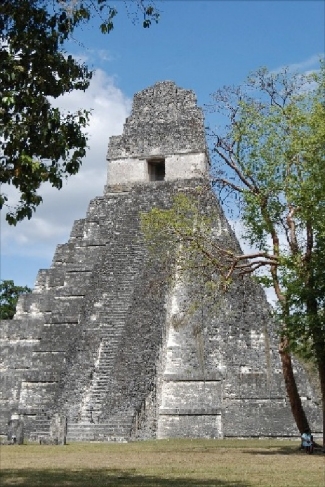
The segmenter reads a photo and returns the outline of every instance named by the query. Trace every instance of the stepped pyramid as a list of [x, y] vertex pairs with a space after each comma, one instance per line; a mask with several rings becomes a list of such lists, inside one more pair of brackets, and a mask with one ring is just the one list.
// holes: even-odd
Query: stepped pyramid
[[[68, 243], [57, 246], [51, 269], [39, 271], [33, 292], [20, 298], [14, 320], [2, 322], [0, 433], [5, 435], [11, 414], [20, 415], [30, 438], [49, 432], [51, 418], [57, 413], [66, 417], [68, 440], [119, 440], [178, 437], [280, 436], [297, 434], [286, 395], [269, 307], [262, 289], [251, 280], [235, 284], [232, 290], [217, 306], [199, 306], [179, 328], [172, 325], [186, 300], [186, 287], [172, 286], [159, 259], [149, 259], [140, 226], [140, 213], [155, 207], [170, 208], [177, 193], [195, 194], [195, 188], [207, 180], [209, 168], [202, 110], [197, 107], [194, 92], [177, 87], [173, 82], [161, 82], [135, 95], [131, 116], [126, 121], [122, 135], [110, 138], [108, 156], [108, 180], [103, 196], [91, 201], [85, 219], [74, 222]], [[207, 213], [212, 206], [219, 216], [214, 223], [215, 234], [230, 245], [239, 246], [212, 191], [208, 189], [200, 200], [201, 210]], [[303, 370], [299, 369], [301, 376], [301, 393], [314, 430], [320, 429], [320, 414], [314, 401], [315, 394]]]

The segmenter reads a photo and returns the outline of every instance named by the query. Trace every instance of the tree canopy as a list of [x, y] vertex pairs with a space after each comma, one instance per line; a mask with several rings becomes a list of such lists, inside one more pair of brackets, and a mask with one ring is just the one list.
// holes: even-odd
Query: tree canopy
[[[234, 197], [244, 224], [245, 232], [243, 236], [251, 245], [258, 249], [255, 256], [241, 272], [253, 272], [260, 268], [268, 268], [269, 274], [257, 277], [266, 286], [274, 288], [279, 302], [281, 319], [286, 321], [285, 333], [290, 337], [290, 347], [302, 353], [315, 348], [320, 331], [324, 339], [324, 326], [320, 323], [324, 306], [324, 295], [322, 291], [324, 284], [323, 262], [325, 223], [325, 95], [324, 86], [325, 72], [323, 63], [319, 72], [311, 76], [291, 75], [287, 70], [273, 75], [264, 68], [248, 79], [246, 86], [236, 89], [220, 90], [214, 94], [217, 110], [225, 110], [230, 123], [223, 134], [213, 136], [214, 143], [215, 169], [213, 180], [222, 200], [226, 191], [228, 199]], [[311, 311], [318, 324], [313, 320], [305, 327], [303, 337], [299, 333], [296, 317], [309, 316]], [[317, 300], [312, 311], [310, 299]]]
[[[38, 191], [43, 182], [48, 182], [57, 189], [61, 189], [63, 179], [78, 172], [87, 149], [87, 136], [85, 132], [90, 112], [80, 108], [76, 113], [66, 112], [52, 106], [53, 99], [75, 90], [87, 90], [93, 73], [87, 67], [65, 52], [64, 45], [77, 26], [95, 17], [98, 21], [100, 30], [104, 33], [109, 33], [114, 27], [113, 20], [118, 12], [107, 0], [77, 2], [72, 0], [47, 2], [43, 0], [4, 0], [0, 6], [0, 61], [1, 65], [0, 80], [0, 183], [11, 184], [17, 188], [20, 196], [19, 204], [12, 206], [3, 186], [0, 198], [0, 207], [7, 206], [6, 222], [14, 225], [25, 218], [30, 219], [42, 199]], [[143, 16], [142, 26], [148, 28], [153, 21], [158, 22], [158, 13], [151, 3], [144, 0], [133, 0], [134, 10]]]
[[32, 291], [28, 286], [16, 286], [12, 280], [2, 280], [0, 283], [0, 320], [11, 319], [14, 317], [16, 310], [16, 306], [20, 295], [26, 294]]
[[325, 334], [324, 311], [324, 269], [323, 265], [325, 224], [325, 94], [324, 85], [325, 71], [323, 62], [319, 71], [311, 75], [291, 74], [287, 69], [277, 73], [270, 73], [264, 68], [248, 78], [247, 83], [238, 89], [219, 90], [214, 94], [215, 107], [226, 115], [229, 122], [224, 132], [213, 136], [215, 163], [214, 183], [221, 197], [226, 193], [227, 199], [235, 196], [245, 230], [244, 238], [259, 251], [254, 258], [250, 258], [243, 272], [250, 273], [262, 268], [268, 272], [257, 277], [266, 287], [273, 287], [278, 299], [278, 317], [280, 328], [282, 360], [289, 358], [285, 352], [290, 350], [314, 361], [318, 370], [323, 404], [323, 420], [325, 424]]

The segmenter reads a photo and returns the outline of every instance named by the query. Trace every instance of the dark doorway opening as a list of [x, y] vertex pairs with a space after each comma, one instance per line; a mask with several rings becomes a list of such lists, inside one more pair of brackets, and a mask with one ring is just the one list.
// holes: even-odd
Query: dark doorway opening
[[148, 166], [149, 180], [152, 181], [164, 181], [165, 179], [165, 159], [151, 159], [153, 160], [148, 160]]

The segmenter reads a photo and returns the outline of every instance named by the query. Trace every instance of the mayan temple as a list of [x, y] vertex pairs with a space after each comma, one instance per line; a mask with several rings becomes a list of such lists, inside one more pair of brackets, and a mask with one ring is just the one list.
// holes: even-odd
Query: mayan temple
[[[108, 153], [108, 178], [103, 195], [91, 201], [85, 218], [74, 223], [68, 242], [57, 247], [50, 269], [39, 271], [33, 293], [20, 298], [15, 319], [1, 323], [1, 435], [8, 435], [8, 424], [13, 417], [24, 425], [25, 437], [36, 440], [40, 437], [55, 435], [53, 424], [65, 418], [67, 441], [100, 440], [104, 441], [178, 437], [288, 436], [297, 434], [284, 386], [276, 338], [269, 307], [262, 289], [253, 280], [235, 284], [230, 293], [215, 306], [199, 306], [180, 327], [173, 324], [184, 303], [186, 288], [181, 290], [166, 279], [158, 255], [156, 260], [149, 257], [140, 224], [140, 214], [154, 207], [170, 208], [177, 193], [195, 194], [195, 188], [208, 180], [209, 164], [202, 111], [197, 105], [194, 93], [168, 81], [159, 83], [135, 94], [131, 116], [126, 120], [122, 135], [110, 137]], [[215, 235], [230, 245], [239, 246], [212, 190], [208, 189], [199, 202], [204, 213], [213, 208], [218, 217], [214, 223]], [[301, 397], [313, 430], [321, 432], [320, 407], [316, 399], [317, 395], [303, 370], [299, 367], [298, 372]]]

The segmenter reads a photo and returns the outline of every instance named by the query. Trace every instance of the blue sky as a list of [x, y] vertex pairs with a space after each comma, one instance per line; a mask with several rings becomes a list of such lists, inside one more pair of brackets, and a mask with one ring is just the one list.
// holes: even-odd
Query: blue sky
[[243, 0], [231, 1], [196, 0], [179, 1], [169, 0], [156, 3], [161, 10], [161, 19], [160, 23], [145, 31], [128, 23], [121, 12], [121, 22], [116, 21], [116, 28], [110, 37], [105, 37], [97, 33], [93, 40], [98, 49], [107, 50], [110, 61], [101, 61], [97, 58], [98, 66], [116, 77], [117, 84], [127, 96], [132, 97], [134, 93], [161, 79], [171, 79], [181, 86], [190, 86], [197, 94], [200, 105], [207, 102], [210, 93], [223, 84], [240, 83], [251, 70], [263, 65], [273, 69], [283, 65], [304, 63], [314, 56], [324, 51], [324, 1], [271, 1], [263, 0], [247, 1]]
[[[95, 24], [78, 30], [75, 34], [75, 39], [67, 44], [66, 49], [95, 69], [95, 75], [89, 90], [85, 93], [76, 93], [57, 101], [58, 105], [68, 109], [93, 108], [93, 116], [88, 130], [90, 137], [90, 148], [80, 173], [67, 181], [61, 191], [47, 187], [43, 189], [44, 202], [31, 220], [19, 224], [14, 229], [1, 220], [1, 279], [13, 279], [17, 284], [33, 286], [39, 269], [50, 267], [56, 245], [67, 241], [74, 220], [84, 217], [91, 198], [102, 195], [106, 179], [107, 164], [105, 158], [109, 136], [121, 133], [125, 118], [129, 115], [133, 94], [161, 80], [173, 80], [181, 87], [194, 90], [201, 107], [210, 102], [210, 94], [224, 85], [240, 84], [250, 72], [264, 65], [273, 71], [284, 66], [291, 66], [300, 71], [309, 71], [317, 68], [319, 58], [324, 55], [325, 2], [310, 0], [257, 0], [253, 1], [239, 0], [183, 0], [155, 1], [161, 13], [160, 23], [144, 30], [139, 23], [134, 25], [126, 13], [124, 1], [111, 0], [119, 12], [115, 22], [115, 29], [107, 36], [102, 35]], [[212, 115], [207, 115], [207, 125], [215, 122]], [[7, 192], [15, 198], [11, 187]]]

